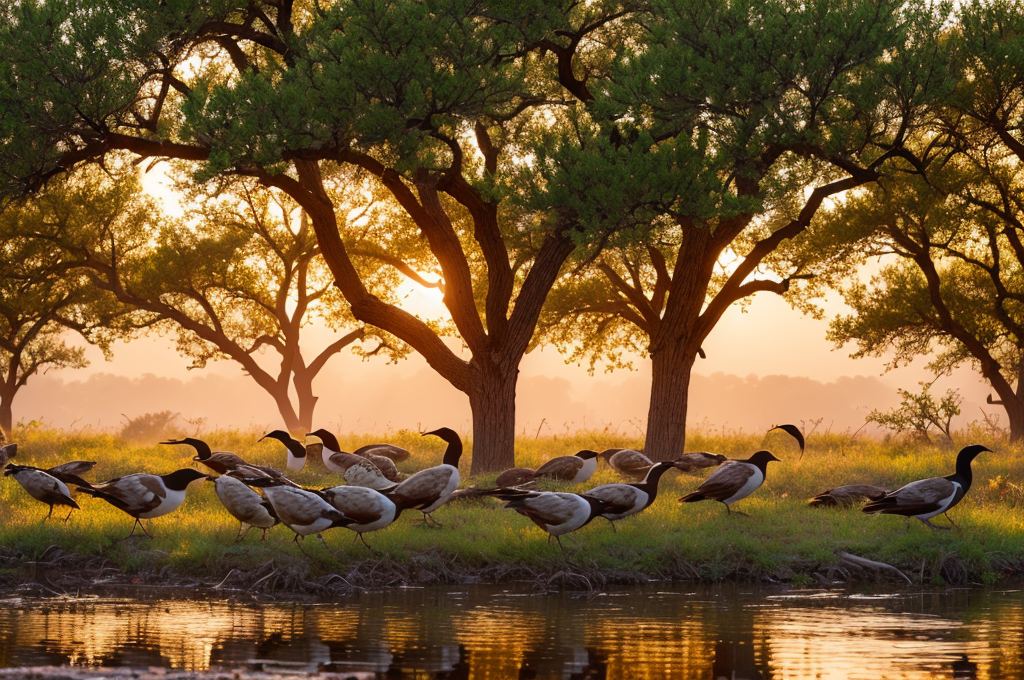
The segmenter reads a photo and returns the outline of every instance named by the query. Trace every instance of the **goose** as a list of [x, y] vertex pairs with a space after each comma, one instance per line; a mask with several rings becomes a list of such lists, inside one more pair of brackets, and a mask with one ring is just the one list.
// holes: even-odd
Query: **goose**
[[448, 444], [441, 465], [425, 469], [415, 473], [397, 486], [387, 494], [400, 510], [417, 509], [423, 513], [424, 523], [442, 526], [429, 515], [443, 505], [459, 485], [460, 477], [458, 466], [463, 450], [463, 444], [458, 434], [447, 427], [424, 433], [423, 436], [431, 435], [439, 437]]
[[280, 522], [271, 504], [258, 493], [243, 482], [229, 475], [239, 474], [234, 472], [227, 475], [218, 476], [214, 481], [216, 494], [227, 511], [240, 522], [240, 528], [235, 540], [236, 543], [243, 540], [253, 526], [262, 529], [263, 534], [261, 540], [265, 540], [267, 531]]
[[654, 462], [640, 451], [629, 449], [618, 449], [612, 455], [608, 456], [606, 460], [611, 468], [625, 477], [642, 479], [653, 466]]
[[330, 549], [320, 533], [330, 528], [343, 527], [353, 522], [334, 507], [319, 493], [314, 491], [280, 484], [275, 481], [264, 478], [251, 479], [246, 478], [245, 483], [261, 487], [280, 521], [295, 533], [294, 542], [305, 555], [300, 540], [314, 533], [329, 551]]
[[505, 471], [499, 474], [495, 481], [495, 486], [503, 488], [514, 487], [530, 483], [534, 481], [536, 475], [533, 469], [521, 467], [516, 467]]
[[369, 488], [379, 491], [389, 491], [396, 487], [397, 483], [386, 478], [377, 466], [365, 458], [346, 452], [338, 452], [330, 453], [320, 437], [310, 433], [306, 436], [307, 450], [313, 450], [317, 445], [330, 454], [323, 456], [324, 463], [330, 471], [341, 474], [349, 485]]
[[695, 452], [682, 455], [673, 461], [674, 467], [682, 472], [688, 472], [706, 468], [720, 466], [728, 460], [725, 455], [705, 452]]
[[607, 508], [599, 514], [609, 521], [615, 531], [615, 521], [637, 514], [649, 507], [656, 500], [659, 483], [664, 473], [675, 467], [674, 462], [660, 462], [651, 466], [643, 481], [637, 484], [623, 484], [619, 483], [605, 484], [585, 491], [586, 496], [598, 499], [607, 503]]
[[513, 510], [525, 516], [547, 533], [555, 538], [564, 556], [564, 548], [559, 537], [570, 533], [584, 526], [609, 508], [609, 502], [592, 496], [588, 493], [580, 494], [564, 492], [534, 491], [518, 489], [494, 489], [489, 494], [497, 497], [505, 502], [505, 507]]
[[357, 533], [357, 537], [367, 548], [372, 550], [362, 534], [384, 529], [394, 523], [402, 511], [388, 496], [370, 488], [355, 486], [338, 486], [324, 489], [320, 492], [323, 498], [352, 522], [345, 527]]
[[780, 460], [771, 453], [762, 449], [744, 461], [732, 459], [714, 471], [695, 491], [679, 499], [680, 503], [696, 502], [706, 500], [715, 500], [724, 504], [731, 515], [732, 504], [749, 496], [765, 482], [767, 463]]
[[80, 507], [72, 497], [69, 488], [64, 482], [45, 471], [37, 468], [7, 463], [3, 475], [12, 477], [35, 499], [49, 506], [49, 511], [43, 522], [47, 521], [52, 515], [54, 505], [68, 506], [70, 509], [64, 522], [69, 520], [74, 509], [80, 509]]
[[931, 523], [930, 519], [940, 514], [945, 515], [952, 525], [956, 526], [946, 513], [962, 500], [971, 487], [972, 479], [971, 463], [981, 452], [992, 452], [987, 447], [980, 445], [970, 445], [962, 449], [957, 455], [954, 474], [944, 477], [929, 478], [912, 482], [876, 500], [869, 501], [861, 511], [870, 514], [892, 514], [906, 516], [908, 529], [911, 516], [933, 529], [948, 530], [948, 527], [940, 527]]
[[805, 446], [805, 439], [800, 429], [796, 425], [790, 424], [783, 424], [770, 428], [769, 432], [776, 430], [782, 430], [794, 438], [798, 443], [800, 451], [800, 458], [804, 454]]
[[10, 443], [0, 447], [0, 469], [4, 468], [10, 460], [16, 457], [17, 451], [17, 443]]
[[[91, 486], [89, 482], [81, 478], [78, 473], [85, 474], [97, 463], [82, 461], [72, 461], [67, 463], [62, 464], [46, 469], [25, 465], [16, 466], [26, 470], [32, 470], [44, 472], [60, 481], [66, 485], [73, 485], [79, 488]], [[12, 463], [9, 467], [15, 467]]]
[[135, 534], [136, 528], [141, 528], [146, 535], [152, 537], [140, 521], [144, 519], [151, 519], [163, 516], [177, 509], [185, 499], [187, 489], [194, 484], [204, 482], [213, 478], [197, 470], [185, 468], [163, 476], [141, 473], [132, 474], [110, 480], [81, 490], [85, 493], [104, 500], [136, 519], [129, 537]]
[[408, 450], [393, 444], [370, 444], [358, 448], [353, 453], [359, 456], [364, 456], [373, 455], [386, 457], [396, 463], [402, 462], [410, 458], [411, 454]]
[[275, 439], [284, 444], [287, 450], [287, 458], [286, 467], [290, 470], [298, 472], [302, 470], [306, 462], [307, 449], [302, 443], [293, 438], [286, 432], [282, 430], [275, 430], [262, 436], [259, 441], [269, 438]]
[[591, 450], [582, 450], [571, 456], [559, 456], [548, 461], [534, 471], [537, 478], [543, 477], [567, 481], [573, 483], [582, 483], [587, 481], [597, 469], [597, 459], [600, 454]]
[[[332, 461], [333, 456], [338, 453], [343, 453], [336, 437], [333, 433], [321, 428], [311, 433], [307, 433], [307, 437], [316, 437], [320, 439], [323, 445], [322, 458], [326, 467], [332, 471], [343, 475], [352, 463]], [[372, 454], [364, 454], [357, 457], [367, 460], [376, 467], [384, 478], [393, 483], [401, 481], [401, 475], [394, 463], [390, 458], [384, 456]]]
[[271, 467], [249, 463], [236, 454], [224, 451], [213, 452], [208, 444], [202, 440], [188, 437], [178, 440], [170, 440], [159, 443], [163, 445], [187, 445], [192, 447], [197, 451], [192, 460], [201, 463], [221, 476], [233, 471], [241, 471], [244, 477], [266, 477], [288, 486], [298, 486], [279, 471]]
[[886, 489], [872, 485], [860, 484], [854, 484], [837, 487], [820, 493], [808, 501], [808, 505], [812, 507], [847, 507], [857, 504], [864, 500], [878, 500], [890, 492]]

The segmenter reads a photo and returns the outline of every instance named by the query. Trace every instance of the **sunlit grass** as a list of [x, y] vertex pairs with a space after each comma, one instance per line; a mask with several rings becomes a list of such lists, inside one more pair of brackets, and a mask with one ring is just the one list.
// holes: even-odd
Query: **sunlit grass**
[[[783, 579], [837, 564], [839, 550], [894, 564], [929, 578], [935, 566], [953, 555], [977, 578], [995, 580], [1008, 564], [1024, 565], [1024, 452], [1017, 448], [991, 445], [997, 452], [982, 454], [975, 463], [975, 481], [969, 497], [951, 513], [961, 530], [935, 533], [914, 521], [907, 532], [902, 517], [867, 516], [855, 510], [813, 510], [805, 501], [818, 492], [841, 484], [870, 483], [893, 488], [918, 478], [952, 473], [956, 449], [811, 436], [803, 459], [785, 434], [767, 436], [691, 436], [688, 448], [745, 457], [759, 448], [771, 448], [784, 462], [770, 465], [767, 483], [755, 495], [735, 506], [751, 517], [727, 516], [724, 506], [713, 502], [679, 505], [676, 498], [697, 487], [705, 475], [667, 474], [656, 505], [641, 515], [619, 523], [617, 534], [601, 519], [564, 541], [573, 561], [593, 568], [658, 576], [698, 575], [709, 579], [760, 573]], [[0, 480], [0, 550], [16, 552], [31, 560], [53, 545], [86, 556], [100, 556], [127, 572], [153, 572], [169, 566], [177, 573], [214, 578], [234, 568], [252, 569], [270, 560], [309, 564], [311, 574], [335, 571], [371, 556], [347, 530], [331, 530], [324, 535], [335, 554], [329, 553], [314, 539], [305, 541], [306, 556], [292, 543], [293, 533], [277, 526], [263, 543], [254, 529], [242, 544], [233, 543], [239, 524], [221, 507], [211, 484], [192, 491], [181, 510], [148, 523], [154, 540], [124, 541], [133, 520], [102, 501], [81, 495], [82, 512], [74, 512], [69, 522], [41, 522], [47, 508], [31, 499], [12, 479]], [[425, 554], [465, 571], [511, 564], [541, 571], [555, 569], [562, 561], [557, 547], [526, 519], [487, 500], [457, 503], [434, 513], [445, 529], [428, 529], [418, 522], [419, 512], [407, 512], [394, 527], [366, 536], [377, 552], [372, 557], [409, 565]], [[73, 459], [96, 460], [95, 480], [141, 471], [163, 474], [193, 464], [189, 447], [133, 446], [114, 437], [39, 430], [20, 433], [18, 462], [45, 467]], [[528, 466], [584, 448], [640, 445], [637, 441], [586, 432], [572, 437], [525, 439], [517, 444], [517, 464]], [[233, 451], [253, 462], [284, 468], [285, 452], [276, 441], [257, 442], [259, 432], [217, 431], [203, 436], [216, 449]], [[413, 458], [398, 466], [408, 473], [441, 462], [444, 442], [414, 433], [400, 433], [388, 439], [413, 451]], [[314, 460], [295, 479], [306, 486], [323, 487], [341, 482]], [[593, 479], [582, 488], [620, 479], [603, 464]], [[351, 450], [373, 437], [346, 437], [340, 443]], [[465, 479], [463, 485], [490, 485], [491, 478]]]

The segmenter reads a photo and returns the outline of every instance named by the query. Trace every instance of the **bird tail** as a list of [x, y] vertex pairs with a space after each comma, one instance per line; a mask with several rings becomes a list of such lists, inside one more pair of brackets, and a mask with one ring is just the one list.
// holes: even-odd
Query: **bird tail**
[[677, 501], [680, 503], [686, 503], [702, 501], [707, 499], [702, 493], [694, 492], [682, 497]]
[[862, 512], [869, 514], [884, 513], [897, 507], [896, 500], [887, 497], [883, 497], [879, 499], [870, 501], [863, 506]]
[[838, 504], [837, 500], [827, 492], [823, 492], [808, 500], [808, 506], [817, 508], [836, 507]]

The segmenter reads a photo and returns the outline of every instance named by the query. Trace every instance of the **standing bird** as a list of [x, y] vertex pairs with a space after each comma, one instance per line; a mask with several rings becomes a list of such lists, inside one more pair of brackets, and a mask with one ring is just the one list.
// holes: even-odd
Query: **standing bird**
[[248, 477], [265, 477], [285, 485], [298, 486], [279, 471], [271, 467], [251, 464], [236, 454], [224, 451], [213, 452], [208, 444], [202, 440], [194, 438], [185, 438], [178, 440], [170, 440], [159, 443], [163, 445], [188, 445], [196, 449], [196, 454], [191, 460], [202, 464], [220, 475], [225, 475], [231, 472], [239, 472]]
[[344, 459], [334, 459], [335, 454], [342, 453], [346, 456], [356, 456], [368, 461], [376, 467], [384, 478], [393, 483], [401, 481], [401, 475], [392, 459], [387, 457], [370, 453], [366, 454], [351, 454], [342, 451], [339, 442], [334, 434], [322, 428], [311, 433], [307, 433], [307, 437], [312, 436], [320, 439], [323, 447], [322, 458], [325, 466], [331, 471], [344, 475], [346, 471], [353, 463]]
[[545, 477], [575, 483], [582, 483], [588, 481], [597, 468], [599, 453], [591, 450], [582, 450], [571, 456], [559, 456], [546, 462], [535, 471], [535, 477], [540, 478]]
[[676, 467], [673, 462], [661, 462], [651, 466], [642, 482], [635, 484], [625, 484], [617, 483], [601, 485], [585, 492], [586, 496], [596, 498], [607, 503], [607, 508], [599, 514], [609, 521], [615, 531], [614, 522], [639, 513], [651, 505], [657, 497], [658, 485], [664, 473]]
[[4, 476], [11, 476], [35, 499], [49, 506], [49, 512], [43, 521], [47, 521], [52, 515], [54, 505], [68, 506], [70, 509], [65, 521], [69, 520], [72, 510], [81, 508], [71, 496], [68, 486], [64, 482], [45, 471], [37, 468], [12, 464], [8, 464], [4, 472]]
[[378, 467], [365, 458], [346, 452], [332, 452], [319, 436], [309, 432], [306, 436], [307, 445], [307, 451], [313, 451], [318, 446], [322, 448], [322, 455], [324, 463], [328, 470], [341, 475], [349, 485], [369, 488], [379, 491], [388, 491], [396, 487], [397, 483], [386, 478]]
[[408, 450], [393, 444], [370, 444], [358, 448], [353, 453], [359, 456], [366, 456], [373, 455], [386, 457], [396, 463], [405, 461], [410, 458], [411, 454]]
[[803, 434], [797, 426], [792, 424], [784, 424], [782, 425], [776, 426], [770, 429], [769, 432], [776, 430], [782, 430], [794, 438], [798, 442], [801, 459], [805, 449], [805, 440]]
[[861, 484], [854, 484], [837, 487], [818, 494], [809, 501], [808, 505], [812, 507], [849, 507], [865, 500], [877, 500], [889, 493], [887, 489], [871, 485]]
[[187, 489], [196, 482], [205, 481], [212, 478], [197, 470], [185, 468], [166, 475], [160, 476], [143, 473], [131, 474], [81, 489], [85, 493], [100, 498], [135, 518], [130, 537], [134, 535], [135, 529], [141, 527], [146, 535], [152, 537], [140, 521], [144, 519], [153, 519], [167, 514], [177, 509], [184, 502]]
[[323, 498], [352, 522], [345, 527], [356, 532], [358, 539], [368, 548], [372, 550], [362, 534], [384, 529], [394, 523], [402, 511], [388, 496], [372, 489], [358, 486], [337, 486], [320, 491]]
[[253, 526], [262, 529], [263, 534], [261, 540], [265, 540], [267, 531], [280, 522], [271, 504], [258, 493], [243, 482], [231, 476], [221, 475], [214, 480], [216, 493], [222, 504], [231, 515], [240, 521], [240, 527], [235, 542], [242, 541]]
[[528, 518], [551, 536], [555, 537], [564, 556], [564, 549], [559, 537], [574, 531], [584, 526], [609, 508], [609, 502], [592, 496], [588, 493], [580, 494], [562, 492], [532, 491], [517, 489], [495, 489], [488, 493], [505, 501], [505, 507], [514, 510]]
[[290, 436], [287, 432], [280, 430], [275, 430], [262, 436], [259, 441], [269, 438], [275, 439], [285, 445], [287, 452], [286, 467], [290, 470], [298, 472], [302, 470], [306, 462], [307, 449], [303, 444]]
[[459, 485], [460, 479], [458, 464], [463, 452], [463, 444], [458, 434], [450, 428], [442, 428], [422, 434], [436, 436], [448, 443], [441, 465], [425, 469], [413, 474], [387, 494], [399, 510], [418, 509], [423, 513], [424, 522], [440, 527], [440, 523], [430, 517], [431, 513], [443, 505]]
[[330, 550], [320, 533], [331, 528], [347, 526], [352, 521], [326, 501], [322, 494], [313, 491], [277, 484], [273, 480], [261, 479], [245, 479], [246, 484], [251, 484], [262, 487], [280, 522], [296, 533], [294, 542], [305, 555], [299, 539], [315, 533], [325, 548]]
[[908, 529], [910, 517], [916, 518], [932, 529], [948, 530], [948, 527], [935, 526], [928, 520], [940, 514], [945, 515], [952, 525], [956, 526], [946, 513], [963, 499], [971, 487], [972, 479], [971, 463], [982, 452], [992, 452], [983, 445], [972, 445], [964, 448], [957, 455], [955, 473], [949, 476], [924, 479], [912, 482], [865, 505], [862, 511], [869, 514], [892, 514], [906, 516]]
[[724, 504], [731, 515], [732, 504], [749, 496], [761, 486], [765, 480], [767, 464], [778, 459], [768, 451], [763, 450], [755, 453], [748, 460], [730, 460], [712, 473], [695, 491], [679, 499], [680, 503], [696, 502], [706, 500], [715, 500]]

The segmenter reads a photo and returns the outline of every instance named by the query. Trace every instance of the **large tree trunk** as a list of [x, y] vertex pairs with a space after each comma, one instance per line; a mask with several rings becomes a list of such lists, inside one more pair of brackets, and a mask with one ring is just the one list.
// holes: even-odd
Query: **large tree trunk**
[[12, 436], [13, 420], [12, 404], [14, 393], [8, 394], [4, 393], [0, 394], [0, 428], [5, 440], [9, 442]]
[[490, 368], [482, 371], [475, 390], [468, 394], [473, 418], [472, 443], [472, 463], [470, 474], [475, 475], [501, 471], [514, 467], [515, 403], [517, 369], [505, 375], [498, 368]]
[[1003, 404], [1008, 417], [1010, 442], [1015, 443], [1024, 440], [1024, 399], [1018, 398]]
[[652, 353], [652, 385], [644, 453], [654, 461], [673, 460], [684, 453], [690, 377], [698, 351], [688, 347], [688, 342], [669, 343]]
[[312, 389], [311, 381], [303, 379], [296, 375], [293, 378], [293, 383], [295, 387], [298, 403], [298, 413], [297, 417], [298, 427], [302, 434], [309, 432], [313, 429], [313, 416], [318, 397], [313, 394]]
[[308, 432], [300, 422], [299, 416], [296, 412], [291, 400], [287, 383], [284, 386], [276, 385], [273, 389], [265, 388], [269, 395], [274, 399], [287, 431], [293, 433], [303, 430], [303, 433]]

